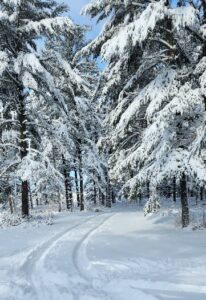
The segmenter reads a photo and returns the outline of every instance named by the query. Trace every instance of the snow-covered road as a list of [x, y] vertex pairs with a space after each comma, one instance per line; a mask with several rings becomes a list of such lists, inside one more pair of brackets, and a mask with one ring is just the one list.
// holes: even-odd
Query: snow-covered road
[[142, 211], [134, 207], [124, 206], [103, 213], [59, 214], [56, 218], [54, 225], [24, 228], [22, 226], [0, 230], [0, 300], [92, 300], [96, 299], [103, 300], [164, 300], [171, 299], [200, 300], [206, 299], [206, 246], [205, 231], [188, 231], [174, 228], [174, 224], [166, 222], [159, 222], [159, 218], [144, 218]]

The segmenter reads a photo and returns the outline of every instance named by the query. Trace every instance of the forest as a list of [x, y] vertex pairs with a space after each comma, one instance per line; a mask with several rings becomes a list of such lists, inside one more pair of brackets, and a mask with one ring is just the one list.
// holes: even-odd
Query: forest
[[[87, 17], [92, 26], [74, 20], [69, 4], [76, 5], [69, 0], [0, 0], [0, 300], [7, 300], [149, 300], [167, 300], [171, 299], [194, 300], [206, 300], [206, 251], [205, 232], [206, 220], [206, 0], [76, 0], [76, 4], [83, 3], [79, 18]], [[95, 26], [102, 27], [96, 36]]]
[[[193, 1], [181, 0], [174, 3], [168, 0], [152, 1], [130, 0], [120, 1], [92, 1], [83, 8], [82, 14], [105, 21], [101, 32], [94, 40], [88, 42], [85, 36], [88, 28], [74, 23], [68, 16], [66, 5], [55, 1], [27, 0], [2, 0], [0, 6], [1, 41], [0, 46], [0, 137], [0, 188], [2, 205], [13, 213], [20, 208], [23, 217], [28, 217], [33, 207], [41, 204], [56, 203], [61, 211], [62, 204], [69, 210], [73, 210], [74, 202], [82, 210], [89, 205], [104, 205], [109, 208], [116, 200], [122, 198], [138, 202], [147, 197], [145, 212], [156, 210], [159, 206], [159, 199], [163, 195], [176, 201], [176, 197], [180, 197], [182, 208], [182, 226], [186, 228], [189, 223], [189, 210], [188, 197], [193, 196], [203, 199], [205, 193], [206, 163], [205, 136], [205, 119], [206, 99], [205, 92], [206, 60], [206, 1]], [[98, 56], [106, 63], [102, 69], [97, 61]]]

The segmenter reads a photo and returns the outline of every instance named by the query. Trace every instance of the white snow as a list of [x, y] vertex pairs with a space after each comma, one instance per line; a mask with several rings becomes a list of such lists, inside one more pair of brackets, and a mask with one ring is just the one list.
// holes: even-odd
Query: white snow
[[[150, 30], [154, 30], [155, 26], [156, 26], [157, 22], [163, 19], [167, 11], [163, 1], [158, 2], [149, 4], [148, 6], [137, 19], [133, 22], [125, 26], [121, 26], [117, 34], [110, 39], [103, 45], [101, 53], [102, 57], [106, 60], [109, 60], [114, 53], [115, 53], [117, 49], [120, 54], [123, 54], [130, 40], [134, 46], [137, 42], [142, 43], [146, 39], [148, 35]], [[147, 20], [147, 22], [144, 21]]]
[[6, 69], [7, 68], [9, 59], [7, 54], [5, 52], [1, 51], [0, 52], [0, 75], [2, 76], [3, 73]]
[[46, 18], [42, 20], [38, 21], [30, 21], [25, 25], [27, 26], [23, 26], [18, 29], [22, 32], [26, 32], [30, 33], [34, 32], [40, 35], [42, 32], [46, 32], [48, 35], [57, 34], [57, 30], [59, 32], [66, 31], [70, 33], [73, 33], [75, 27], [72, 21], [67, 17], [57, 16], [59, 17], [50, 18]]
[[127, 300], [159, 300], [176, 299], [195, 300], [206, 299], [206, 286], [205, 282], [206, 272], [206, 250], [205, 230], [199, 231], [183, 230], [179, 228], [174, 228], [174, 224], [169, 217], [161, 218], [157, 215], [144, 217], [141, 209], [136, 206], [116, 206], [112, 211], [79, 213], [61, 213], [56, 215], [53, 225], [49, 226], [41, 224], [37, 226], [20, 225], [15, 227], [0, 229], [0, 300], [54, 300], [58, 299], [65, 300], [75, 299], [84, 300], [102, 299]]
[[197, 11], [194, 7], [190, 6], [186, 7], [178, 7], [170, 9], [168, 15], [172, 17], [173, 22], [174, 26], [177, 30], [179, 30], [183, 27], [185, 27], [187, 26], [191, 28], [198, 28], [198, 23], [199, 25], [198, 19], [198, 15]]

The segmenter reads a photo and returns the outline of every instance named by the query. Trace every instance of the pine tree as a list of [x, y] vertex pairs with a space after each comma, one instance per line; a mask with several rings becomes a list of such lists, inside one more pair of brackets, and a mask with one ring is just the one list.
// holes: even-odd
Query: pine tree
[[[42, 1], [38, 0], [26, 1], [10, 1], [2, 1], [0, 5], [1, 17], [0, 16], [1, 32], [0, 54], [1, 64], [1, 97], [3, 105], [2, 114], [4, 118], [1, 123], [3, 128], [7, 127], [6, 123], [9, 124], [9, 135], [13, 129], [17, 134], [14, 141], [10, 143], [3, 143], [2, 148], [9, 152], [15, 150], [15, 154], [9, 164], [7, 170], [15, 167], [17, 174], [21, 180], [22, 208], [22, 216], [28, 216], [29, 212], [29, 172], [31, 175], [31, 169], [36, 167], [35, 162], [40, 155], [46, 170], [48, 167], [48, 163], [40, 154], [34, 145], [36, 140], [35, 136], [30, 125], [30, 121], [38, 122], [38, 117], [36, 121], [28, 112], [31, 108], [30, 102], [35, 99], [37, 107], [40, 103], [57, 101], [61, 103], [62, 99], [58, 90], [56, 89], [53, 78], [49, 72], [44, 67], [37, 50], [37, 40], [44, 37], [57, 34], [66, 31], [72, 33], [75, 28], [69, 18], [60, 16], [66, 9], [65, 5], [60, 5], [54, 1]], [[13, 115], [12, 120], [6, 116], [13, 111]]]
[[[59, 149], [59, 153], [65, 156], [64, 171], [64, 176], [74, 172], [75, 177], [72, 181], [73, 187], [76, 191], [78, 204], [81, 210], [84, 210], [85, 195], [93, 197], [96, 192], [96, 187], [93, 191], [93, 195], [88, 195], [88, 186], [91, 182], [98, 187], [100, 181], [104, 179], [102, 168], [103, 164], [100, 160], [97, 149], [95, 140], [100, 126], [98, 117], [95, 112], [95, 104], [93, 101], [93, 94], [96, 88], [95, 86], [98, 79], [98, 70], [95, 62], [89, 58], [77, 59], [75, 57], [77, 53], [85, 44], [84, 37], [85, 29], [82, 27], [77, 27], [75, 36], [65, 35], [64, 38], [58, 37], [53, 37], [47, 44], [44, 52], [45, 62], [45, 68], [48, 68], [55, 78], [55, 83], [64, 99], [65, 103], [65, 108], [66, 114], [63, 118], [67, 128], [66, 131], [72, 142], [65, 141], [64, 146]], [[66, 191], [66, 198], [68, 198], [68, 194]]]
[[[112, 152], [110, 156], [111, 174], [114, 180], [122, 183], [126, 194], [137, 198], [138, 190], [142, 190], [144, 185], [150, 184], [150, 202], [157, 203], [157, 187], [162, 184], [165, 180], [170, 181], [175, 177], [181, 188], [182, 216], [183, 228], [189, 224], [189, 215], [187, 193], [187, 178], [193, 179], [200, 184], [205, 176], [205, 166], [199, 154], [194, 156], [194, 145], [197, 145], [198, 132], [204, 123], [202, 99], [197, 81], [192, 74], [200, 71], [199, 75], [203, 76], [199, 61], [204, 43], [204, 25], [201, 25], [202, 14], [199, 6], [199, 12], [191, 1], [179, 1], [176, 6], [168, 1], [160, 1], [151, 2], [139, 1], [93, 1], [84, 9], [84, 13], [89, 14], [93, 17], [99, 15], [100, 19], [111, 16], [100, 36], [84, 49], [84, 53], [90, 53], [99, 54], [107, 61], [108, 65], [104, 74], [108, 82], [102, 93], [105, 97], [110, 108], [110, 114], [107, 121], [112, 130], [111, 138], [112, 142]], [[114, 93], [109, 89], [117, 86]], [[201, 76], [200, 82], [205, 82]]]

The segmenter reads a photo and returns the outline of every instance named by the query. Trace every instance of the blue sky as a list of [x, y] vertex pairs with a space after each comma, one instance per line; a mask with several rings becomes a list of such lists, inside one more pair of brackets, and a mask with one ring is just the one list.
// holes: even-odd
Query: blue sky
[[82, 24], [92, 26], [92, 31], [88, 33], [88, 36], [90, 39], [96, 37], [100, 31], [102, 27], [102, 24], [96, 24], [95, 20], [91, 20], [90, 17], [80, 15], [80, 12], [82, 8], [83, 7], [91, 1], [88, 0], [64, 0], [64, 2], [68, 4], [70, 8], [70, 15], [73, 20], [78, 24]]
[[[87, 35], [88, 40], [93, 39], [98, 35], [102, 28], [103, 24], [103, 22], [101, 22], [97, 24], [95, 20], [91, 20], [90, 17], [86, 16], [82, 16], [80, 13], [82, 8], [91, 1], [89, 0], [64, 0], [64, 3], [68, 3], [67, 4], [70, 8], [70, 12], [69, 14], [75, 23], [83, 25], [87, 25], [91, 26], [91, 30]], [[97, 60], [99, 68], [102, 69], [104, 69], [105, 65], [106, 64], [102, 62], [100, 58], [97, 59]]]

